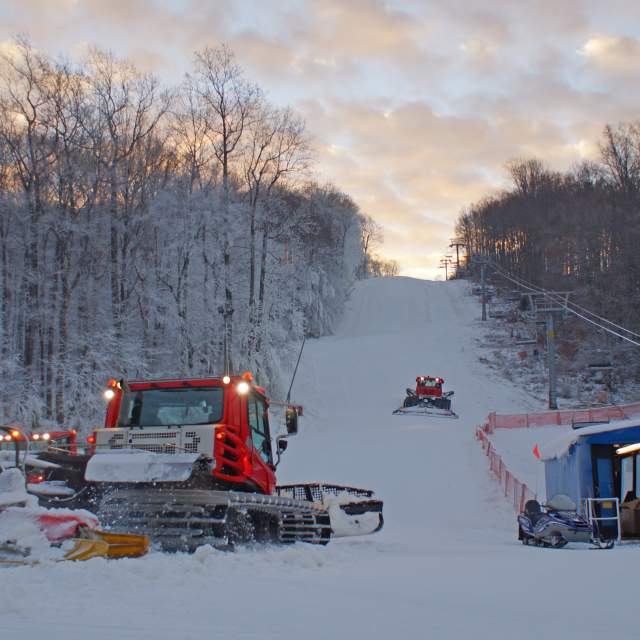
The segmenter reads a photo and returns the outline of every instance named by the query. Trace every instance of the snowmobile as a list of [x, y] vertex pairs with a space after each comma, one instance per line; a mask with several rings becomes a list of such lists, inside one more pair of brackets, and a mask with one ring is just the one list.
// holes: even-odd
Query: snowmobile
[[425, 376], [421, 375], [416, 377], [416, 385], [415, 392], [412, 388], [407, 388], [403, 406], [393, 411], [394, 415], [402, 414], [419, 415], [426, 415], [438, 417], [458, 419], [458, 415], [451, 410], [451, 398], [454, 394], [454, 391], [450, 391], [444, 392], [442, 388], [445, 379], [439, 377]]
[[[8, 456], [0, 460], [0, 566], [27, 565], [38, 564], [40, 559], [67, 560], [87, 560], [94, 557], [118, 558], [123, 557], [137, 557], [145, 554], [149, 546], [149, 540], [145, 536], [107, 533], [99, 529], [100, 522], [92, 513], [82, 510], [58, 509], [47, 509], [38, 505], [36, 497], [27, 492], [28, 484], [24, 472], [28, 449], [28, 439], [16, 428], [0, 426], [0, 433], [7, 433], [2, 439], [15, 445], [15, 459], [12, 464], [7, 462]], [[20, 443], [26, 443], [27, 447], [21, 460]]]
[[592, 543], [596, 548], [607, 549], [614, 547], [614, 541], [601, 536], [596, 529], [596, 524], [592, 525], [577, 513], [576, 506], [569, 496], [562, 494], [556, 494], [543, 508], [537, 500], [529, 500], [525, 505], [524, 512], [518, 515], [518, 538], [525, 545], [533, 545], [546, 547], [561, 548], [571, 542], [586, 543]]

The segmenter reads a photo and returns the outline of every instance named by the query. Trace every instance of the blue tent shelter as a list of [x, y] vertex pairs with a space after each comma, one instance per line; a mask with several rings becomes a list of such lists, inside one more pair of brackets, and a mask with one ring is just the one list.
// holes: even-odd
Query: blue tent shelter
[[[597, 424], [576, 428], [569, 434], [541, 448], [541, 457], [544, 461], [547, 499], [561, 492], [569, 495], [583, 513], [585, 498], [618, 499], [622, 504], [622, 533], [624, 537], [640, 537], [640, 420], [624, 420], [613, 423]], [[604, 517], [616, 516], [615, 502], [599, 502], [597, 515]], [[606, 520], [606, 527], [618, 526]]]

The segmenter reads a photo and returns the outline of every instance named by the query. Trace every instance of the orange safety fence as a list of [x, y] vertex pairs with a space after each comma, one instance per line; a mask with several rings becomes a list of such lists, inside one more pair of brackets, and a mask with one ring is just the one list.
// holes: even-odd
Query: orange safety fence
[[478, 428], [476, 432], [476, 439], [479, 440], [484, 451], [488, 458], [490, 470], [499, 482], [504, 492], [505, 497], [511, 501], [512, 505], [517, 512], [522, 512], [527, 501], [531, 499], [536, 499], [535, 493], [524, 483], [517, 479], [513, 473], [507, 469], [501, 456], [495, 450], [489, 439], [488, 435], [489, 431], [485, 428]]
[[506, 429], [561, 425], [570, 425], [580, 422], [596, 422], [627, 419], [640, 415], [640, 402], [622, 405], [609, 405], [590, 409], [546, 411], [534, 413], [516, 414], [498, 414], [494, 412], [489, 414], [486, 424], [476, 430], [476, 439], [479, 440], [489, 460], [490, 470], [499, 482], [504, 491], [505, 496], [510, 500], [516, 510], [522, 511], [527, 500], [536, 498], [535, 493], [524, 483], [520, 481], [507, 469], [501, 456], [497, 454], [489, 438], [489, 434], [493, 433], [495, 429]]
[[563, 410], [521, 414], [499, 414], [493, 413], [489, 414], [485, 431], [491, 433], [497, 428], [509, 429], [557, 425], [569, 425], [579, 422], [596, 422], [625, 419], [640, 415], [640, 402], [623, 405], [613, 405], [581, 410]]

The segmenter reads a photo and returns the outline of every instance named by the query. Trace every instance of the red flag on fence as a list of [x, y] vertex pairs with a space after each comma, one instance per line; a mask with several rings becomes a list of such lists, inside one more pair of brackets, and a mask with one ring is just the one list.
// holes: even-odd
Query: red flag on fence
[[541, 456], [538, 445], [536, 444], [533, 449], [533, 453], [534, 457], [538, 459], [538, 461], [541, 457]]

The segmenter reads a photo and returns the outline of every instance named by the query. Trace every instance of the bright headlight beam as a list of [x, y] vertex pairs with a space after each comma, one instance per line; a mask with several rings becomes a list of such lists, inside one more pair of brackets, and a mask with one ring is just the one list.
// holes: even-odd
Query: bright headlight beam
[[105, 399], [110, 400], [115, 396], [115, 391], [112, 389], [110, 388], [105, 390], [103, 396], [104, 394]]
[[243, 395], [249, 392], [250, 387], [248, 383], [244, 381], [240, 381], [242, 382], [238, 383], [237, 388], [238, 393]]

